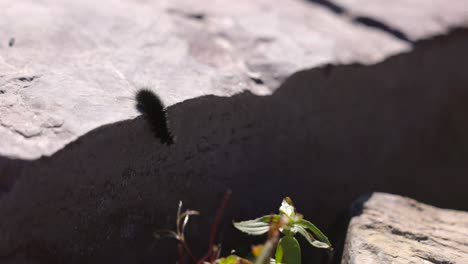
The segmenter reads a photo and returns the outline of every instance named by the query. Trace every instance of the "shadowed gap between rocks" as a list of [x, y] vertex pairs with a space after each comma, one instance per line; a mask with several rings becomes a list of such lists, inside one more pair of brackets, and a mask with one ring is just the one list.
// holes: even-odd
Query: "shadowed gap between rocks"
[[[152, 234], [157, 229], [174, 228], [177, 202], [183, 200], [186, 208], [200, 210], [203, 215], [190, 221], [187, 235], [197, 255], [205, 253], [208, 241], [207, 234], [213, 221], [216, 209], [226, 189], [233, 189], [233, 194], [221, 233], [226, 252], [236, 246], [239, 253], [247, 252], [252, 239], [232, 229], [229, 221], [247, 219], [276, 211], [283, 196], [291, 196], [300, 212], [330, 235], [335, 244], [345, 235], [333, 224], [343, 221], [340, 216], [360, 194], [376, 191], [389, 192], [408, 196], [437, 206], [468, 210], [466, 200], [468, 145], [467, 101], [468, 30], [456, 30], [449, 35], [416, 43], [414, 51], [396, 56], [373, 66], [348, 65], [313, 69], [294, 74], [271, 96], [259, 97], [247, 92], [230, 97], [205, 96], [180, 103], [168, 108], [169, 127], [177, 140], [171, 147], [161, 144], [154, 136], [147, 121], [142, 117], [101, 127], [87, 134], [52, 156], [14, 166], [6, 158], [0, 161], [12, 176], [1, 175], [0, 184], [8, 187], [0, 200], [0, 214], [6, 216], [0, 223], [0, 263], [25, 263], [20, 261], [26, 259], [31, 263], [153, 263], [159, 261], [170, 263], [175, 254], [175, 242], [155, 240]], [[306, 257], [313, 256], [328, 259], [320, 250], [303, 250]]]

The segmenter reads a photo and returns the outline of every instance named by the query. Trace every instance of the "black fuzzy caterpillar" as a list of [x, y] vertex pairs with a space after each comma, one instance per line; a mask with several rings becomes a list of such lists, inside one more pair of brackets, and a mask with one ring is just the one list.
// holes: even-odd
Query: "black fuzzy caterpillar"
[[168, 124], [167, 115], [164, 107], [161, 101], [157, 95], [153, 92], [146, 89], [142, 89], [136, 93], [137, 108], [145, 117], [148, 121], [155, 136], [160, 139], [161, 143], [165, 144], [170, 145], [174, 143], [174, 139], [168, 128]]

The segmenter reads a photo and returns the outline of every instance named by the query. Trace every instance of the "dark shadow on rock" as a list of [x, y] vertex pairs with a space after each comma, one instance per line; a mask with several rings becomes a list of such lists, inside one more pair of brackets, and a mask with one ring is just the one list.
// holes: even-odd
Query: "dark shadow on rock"
[[[278, 204], [285, 195], [291, 196], [300, 212], [327, 233], [332, 231], [338, 215], [363, 193], [379, 191], [405, 195], [435, 206], [467, 210], [468, 160], [468, 104], [468, 74], [468, 30], [457, 30], [448, 35], [416, 43], [414, 51], [396, 56], [373, 66], [350, 65], [334, 67], [330, 76], [322, 69], [312, 69], [294, 74], [271, 96], [256, 96], [247, 92], [230, 97], [206, 96], [189, 100], [169, 107], [167, 111], [177, 142], [169, 147], [153, 137], [149, 123], [142, 117], [101, 127], [85, 135], [51, 157], [25, 163], [13, 170], [19, 173], [0, 201], [0, 263], [17, 263], [13, 259], [34, 259], [37, 264], [47, 263], [35, 256], [40, 254], [73, 263], [173, 263], [176, 249], [172, 240], [156, 240], [152, 233], [158, 229], [174, 228], [178, 200], [184, 201], [184, 207], [198, 210], [203, 214], [190, 220], [187, 237], [198, 257], [206, 251], [209, 231], [219, 202], [228, 188], [234, 190], [223, 230], [223, 248], [227, 251], [239, 245], [245, 245], [239, 252], [247, 251], [251, 238], [237, 232], [231, 226], [229, 220], [244, 220], [277, 211]], [[306, 257], [324, 253], [318, 250], [303, 250]], [[37, 249], [31, 249], [30, 245], [42, 245]]]
[[333, 244], [334, 249], [328, 258], [323, 259], [321, 263], [325, 263], [340, 264], [342, 258], [346, 236], [349, 223], [353, 217], [361, 215], [363, 211], [364, 205], [371, 197], [372, 193], [362, 195], [356, 200], [347, 208], [338, 213], [336, 218], [329, 229], [327, 234], [330, 240]]
[[314, 3], [326, 8], [330, 11], [338, 15], [345, 15], [350, 18], [353, 22], [357, 23], [383, 31], [391, 35], [396, 38], [406, 42], [412, 42], [406, 34], [400, 30], [393, 27], [381, 21], [379, 21], [375, 18], [364, 16], [356, 16], [351, 13], [344, 7], [331, 1], [327, 0], [308, 0], [306, 1]]
[[0, 156], [0, 199], [5, 194], [9, 192], [13, 187], [16, 181], [21, 173], [22, 168], [24, 168], [29, 162], [21, 160], [5, 158]]

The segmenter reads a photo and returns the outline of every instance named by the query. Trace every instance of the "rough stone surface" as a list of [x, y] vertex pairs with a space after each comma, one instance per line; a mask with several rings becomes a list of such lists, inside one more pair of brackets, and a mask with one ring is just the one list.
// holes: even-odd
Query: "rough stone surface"
[[[219, 200], [228, 187], [234, 191], [225, 220], [245, 219], [276, 210], [277, 203], [286, 195], [292, 196], [302, 213], [327, 232], [334, 229], [333, 223], [338, 213], [362, 193], [378, 190], [406, 195], [434, 205], [467, 210], [468, 138], [468, 89], [468, 29], [449, 30], [464, 24], [445, 23], [447, 34], [413, 42], [399, 38], [390, 32], [332, 12], [320, 1], [249, 1], [199, 1], [195, 7], [188, 1], [0, 1], [0, 65], [4, 92], [0, 92], [0, 120], [0, 263], [16, 264], [107, 263], [174, 263], [169, 255], [176, 251], [168, 241], [154, 240], [154, 229], [173, 228], [177, 202], [182, 199], [187, 207], [200, 210], [203, 215], [191, 222], [188, 235], [198, 256], [205, 253], [208, 232]], [[136, 116], [134, 92], [144, 85], [157, 92], [168, 107], [169, 127], [176, 138], [175, 145], [163, 146], [152, 134], [145, 119]], [[251, 243], [227, 225], [222, 230], [224, 248], [228, 251], [235, 245]], [[445, 189], [451, 195], [434, 195]], [[425, 23], [433, 21], [429, 12]]]
[[[381, 29], [398, 36], [398, 32], [405, 35], [399, 37], [405, 37], [410, 40], [416, 40], [428, 35], [445, 34], [446, 25], [462, 25], [468, 22], [466, 15], [468, 10], [468, 6], [466, 1], [455, 1], [435, 0], [431, 1], [419, 0], [393, 0], [390, 5], [388, 0], [334, 0], [333, 3], [336, 11], [336, 7], [352, 20], [366, 24]], [[315, 2], [323, 3], [328, 1], [319, 0]]]
[[468, 139], [467, 106], [468, 30], [457, 30], [448, 35], [416, 43], [412, 52], [398, 55], [371, 66], [355, 65], [317, 68], [295, 74], [270, 96], [259, 96], [246, 92], [229, 97], [205, 96], [168, 107], [171, 130], [178, 140], [171, 146], [162, 145], [152, 134], [145, 119], [140, 117], [102, 127], [87, 134], [52, 156], [33, 161], [0, 159], [0, 230], [0, 263], [23, 264], [25, 260], [35, 264], [88, 263], [175, 263], [168, 255], [176, 250], [168, 241], [155, 240], [152, 234], [155, 229], [174, 228], [174, 215], [179, 199], [189, 208], [201, 210], [202, 215], [191, 222], [188, 235], [198, 257], [206, 251], [207, 235], [220, 199], [228, 187], [233, 193], [222, 231], [223, 247], [227, 251], [240, 244], [250, 244], [251, 239], [230, 228], [230, 220], [248, 219], [277, 209], [277, 203], [286, 195], [292, 196], [299, 210], [328, 234], [335, 229], [333, 224], [339, 213], [361, 194], [378, 190], [406, 195], [434, 205], [468, 210], [467, 176]]
[[[101, 126], [136, 117], [133, 98], [136, 90], [146, 86], [158, 93], [167, 106], [203, 95], [229, 96], [247, 90], [258, 95], [270, 95], [289, 76], [297, 71], [325, 64], [375, 63], [395, 54], [410, 50], [410, 44], [379, 28], [353, 22], [346, 16], [338, 15], [323, 7], [322, 1], [309, 1], [295, 0], [275, 2], [264, 0], [241, 0], [232, 5], [230, 1], [200, 1], [195, 5], [190, 1], [121, 1], [115, 0], [91, 1], [26, 0], [26, 1], [0, 1], [1, 18], [0, 28], [0, 154], [9, 158], [32, 159], [51, 155], [69, 143], [90, 131]], [[432, 1], [434, 5], [419, 3], [398, 10], [393, 2], [380, 1], [365, 10], [377, 19], [383, 18], [384, 22], [397, 21], [400, 31], [410, 33], [412, 41], [448, 32], [450, 28], [465, 26], [468, 15], [468, 8], [461, 0], [437, 9], [442, 1]], [[367, 1], [348, 1], [347, 6], [368, 6]], [[406, 23], [409, 18], [415, 19], [418, 23]], [[393, 10], [387, 14], [381, 10]]]
[[427, 205], [408, 198], [384, 193], [374, 193], [363, 205], [361, 214], [352, 218], [348, 230], [342, 264], [400, 263], [405, 264], [416, 263], [461, 264], [468, 263], [468, 212], [442, 209]]

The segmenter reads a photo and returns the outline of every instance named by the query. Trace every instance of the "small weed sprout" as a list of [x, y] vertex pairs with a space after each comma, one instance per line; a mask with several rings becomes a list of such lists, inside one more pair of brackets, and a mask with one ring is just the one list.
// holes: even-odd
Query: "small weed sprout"
[[179, 201], [179, 204], [177, 212], [176, 223], [176, 231], [170, 230], [160, 230], [155, 232], [154, 235], [157, 238], [168, 237], [175, 238], [179, 242], [178, 246], [179, 254], [179, 263], [183, 262], [184, 250], [189, 255], [194, 262], [197, 262], [195, 257], [188, 246], [186, 242], [184, 234], [186, 226], [189, 220], [189, 217], [195, 215], [199, 215], [199, 212], [194, 210], [187, 210], [182, 213], [182, 201]]
[[332, 250], [331, 244], [327, 237], [314, 225], [309, 221], [304, 219], [302, 214], [297, 213], [292, 201], [289, 197], [284, 198], [279, 209], [279, 214], [267, 215], [256, 219], [233, 223], [235, 228], [250, 235], [260, 235], [267, 234], [267, 241], [262, 245], [252, 247], [252, 252], [256, 259], [254, 262], [236, 255], [232, 254], [224, 258], [219, 258], [220, 250], [221, 246], [214, 243], [218, 225], [223, 211], [224, 211], [230, 192], [228, 192], [224, 198], [217, 213], [215, 222], [211, 230], [208, 253], [202, 258], [198, 260], [192, 253], [185, 240], [184, 231], [190, 216], [199, 214], [197, 211], [191, 210], [182, 211], [182, 202], [179, 203], [177, 215], [176, 231], [166, 230], [155, 232], [155, 237], [159, 238], [163, 236], [175, 238], [179, 241], [179, 263], [184, 263], [184, 252], [190, 256], [192, 262], [198, 264], [301, 264], [301, 249], [298, 241], [296, 240], [295, 235], [298, 234], [304, 237], [310, 245], [319, 248]]
[[[261, 235], [268, 232], [268, 239], [263, 249], [257, 259], [256, 264], [274, 263], [301, 264], [301, 249], [299, 244], [294, 236], [297, 234], [301, 235], [314, 247], [332, 250], [331, 244], [327, 237], [313, 224], [309, 221], [303, 218], [303, 215], [297, 213], [290, 198], [286, 197], [283, 201], [279, 209], [279, 214], [268, 215], [256, 219], [234, 223], [234, 226], [239, 230], [250, 235]], [[275, 255], [275, 259], [269, 259], [273, 254], [274, 246], [278, 240]], [[283, 238], [279, 239], [279, 232], [283, 234]]]

